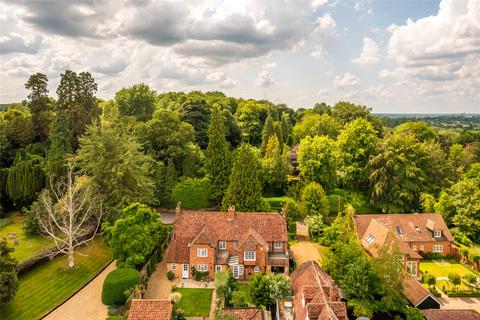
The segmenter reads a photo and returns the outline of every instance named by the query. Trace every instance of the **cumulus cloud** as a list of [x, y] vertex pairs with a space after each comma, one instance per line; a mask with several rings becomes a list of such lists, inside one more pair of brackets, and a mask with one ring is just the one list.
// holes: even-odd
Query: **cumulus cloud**
[[8, 35], [0, 37], [0, 54], [21, 53], [33, 54], [37, 53], [40, 49], [42, 45], [42, 37], [38, 35], [36, 36], [30, 37], [16, 33], [11, 33]]
[[366, 37], [363, 40], [363, 45], [361, 53], [359, 57], [357, 58], [352, 60], [352, 62], [357, 64], [364, 65], [369, 65], [378, 63], [380, 58], [378, 45], [377, 45], [375, 41], [370, 38]]
[[256, 85], [262, 87], [267, 88], [273, 86], [275, 83], [275, 81], [268, 70], [262, 70], [258, 75], [256, 81]]
[[347, 72], [348, 73], [346, 73], [342, 75], [337, 75], [334, 79], [333, 83], [335, 88], [339, 89], [343, 89], [352, 87], [356, 86], [360, 84], [360, 79], [357, 77]]
[[443, 0], [440, 4], [440, 8], [438, 14], [413, 21], [409, 18], [404, 26], [391, 26], [387, 29], [392, 33], [389, 41], [388, 50], [390, 56], [394, 58], [398, 66], [404, 69], [409, 75], [427, 80], [442, 81], [459, 79], [467, 77], [480, 77], [480, 74], [466, 74], [460, 71], [477, 65], [480, 58], [480, 2], [476, 0], [461, 1]]

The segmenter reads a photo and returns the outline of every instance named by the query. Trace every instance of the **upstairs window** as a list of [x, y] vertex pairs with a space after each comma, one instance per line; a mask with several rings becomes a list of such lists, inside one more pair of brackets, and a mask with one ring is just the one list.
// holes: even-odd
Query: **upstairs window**
[[440, 238], [442, 237], [442, 233], [441, 230], [434, 230], [434, 238]]
[[443, 245], [434, 245], [433, 248], [432, 252], [433, 251], [435, 253], [442, 253], [443, 251]]
[[281, 242], [273, 242], [273, 248], [276, 249], [282, 249], [283, 247], [283, 243]]
[[254, 251], [245, 251], [244, 254], [244, 260], [247, 261], [256, 261], [256, 252]]
[[208, 250], [205, 248], [198, 248], [197, 251], [197, 256], [200, 257], [208, 257]]
[[219, 250], [226, 250], [226, 241], [219, 241]]

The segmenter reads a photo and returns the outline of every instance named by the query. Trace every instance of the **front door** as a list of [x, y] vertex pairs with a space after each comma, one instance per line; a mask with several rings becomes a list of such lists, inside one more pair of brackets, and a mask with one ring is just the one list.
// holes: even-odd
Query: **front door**
[[189, 278], [189, 264], [183, 264], [182, 274], [182, 278], [187, 279]]

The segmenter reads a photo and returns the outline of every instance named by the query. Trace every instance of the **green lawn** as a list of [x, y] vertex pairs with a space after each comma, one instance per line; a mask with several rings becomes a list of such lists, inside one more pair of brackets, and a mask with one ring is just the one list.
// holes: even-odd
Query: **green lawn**
[[19, 277], [19, 289], [13, 301], [0, 309], [0, 317], [2, 320], [17, 319], [38, 319], [61, 303], [64, 300], [90, 280], [97, 273], [110, 262], [112, 258], [111, 251], [104, 245], [99, 237], [79, 250], [87, 256], [76, 255], [76, 266], [74, 270], [68, 270], [66, 255], [59, 256], [48, 262], [42, 264]]
[[263, 199], [267, 201], [270, 205], [272, 210], [281, 210], [282, 206], [291, 198], [287, 196], [283, 196], [279, 197], [264, 197]]
[[178, 288], [174, 290], [181, 293], [182, 297], [180, 301], [174, 306], [175, 310], [178, 309], [183, 309], [185, 317], [208, 317], [210, 312], [212, 296], [213, 289], [191, 288]]
[[462, 277], [473, 272], [468, 269], [468, 268], [461, 264], [455, 261], [450, 260], [448, 265], [442, 265], [437, 263], [433, 261], [422, 261], [420, 264], [420, 271], [423, 273], [427, 272], [433, 275], [438, 278], [439, 277], [444, 277], [448, 278], [449, 273], [457, 273]]
[[[28, 235], [22, 230], [23, 225], [24, 217], [16, 214], [16, 212], [11, 212], [13, 213], [9, 213], [7, 217], [11, 219], [13, 223], [6, 226], [0, 230], [0, 239], [4, 238], [8, 238], [8, 244], [16, 250], [10, 255], [20, 262], [28, 259], [33, 257], [41, 251], [41, 250], [49, 248], [54, 246], [54, 243], [50, 240], [39, 235]], [[14, 247], [13, 240], [8, 237], [9, 232], [13, 232], [17, 234], [17, 237], [19, 241], [19, 245]]]

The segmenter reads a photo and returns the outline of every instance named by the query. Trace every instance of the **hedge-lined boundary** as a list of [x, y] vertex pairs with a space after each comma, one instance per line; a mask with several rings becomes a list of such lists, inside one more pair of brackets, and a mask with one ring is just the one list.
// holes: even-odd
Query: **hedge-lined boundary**
[[68, 297], [61, 302], [61, 303], [51, 310], [41, 317], [40, 319], [43, 319], [60, 307], [64, 304], [74, 296], [88, 285], [100, 275], [110, 264], [114, 262], [114, 259], [111, 259], [106, 265], [87, 282], [80, 288], [73, 293]]

